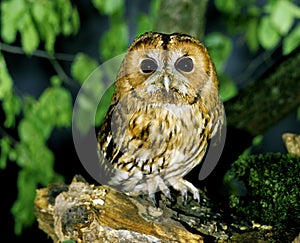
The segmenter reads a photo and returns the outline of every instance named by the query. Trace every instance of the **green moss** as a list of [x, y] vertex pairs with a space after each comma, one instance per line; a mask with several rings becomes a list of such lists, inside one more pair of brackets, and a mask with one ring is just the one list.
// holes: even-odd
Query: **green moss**
[[300, 158], [290, 154], [269, 153], [265, 155], [254, 155], [246, 157], [241, 157], [236, 161], [232, 165], [229, 177], [238, 180], [244, 185], [247, 190], [246, 196], [234, 195], [230, 195], [230, 206], [239, 212], [250, 221], [254, 221], [258, 223], [270, 225], [276, 228], [283, 228], [291, 224], [300, 224]]

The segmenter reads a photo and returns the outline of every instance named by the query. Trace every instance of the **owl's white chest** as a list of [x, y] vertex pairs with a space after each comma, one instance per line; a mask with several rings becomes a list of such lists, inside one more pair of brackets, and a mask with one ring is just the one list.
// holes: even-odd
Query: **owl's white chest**
[[165, 105], [152, 105], [147, 108], [145, 112], [133, 112], [130, 116], [129, 122], [123, 124], [120, 130], [124, 131], [121, 136], [115, 138], [117, 144], [122, 151], [123, 155], [119, 159], [119, 166], [116, 164], [116, 174], [112, 179], [112, 183], [117, 185], [122, 184], [124, 191], [135, 191], [137, 194], [143, 188], [147, 188], [146, 183], [156, 183], [157, 178], [164, 181], [166, 186], [173, 185], [176, 181], [185, 175], [200, 162], [204, 155], [206, 148], [208, 137], [204, 134], [208, 134], [206, 129], [209, 129], [208, 124], [209, 119], [202, 114], [195, 113], [192, 106], [179, 106], [171, 104]]

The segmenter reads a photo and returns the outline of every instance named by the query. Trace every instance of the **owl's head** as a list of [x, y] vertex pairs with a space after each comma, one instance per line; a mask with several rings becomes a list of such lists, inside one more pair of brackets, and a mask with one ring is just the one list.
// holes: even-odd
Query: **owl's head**
[[147, 97], [161, 96], [164, 101], [169, 102], [171, 101], [165, 97], [170, 97], [175, 102], [173, 97], [177, 97], [181, 100], [179, 102], [195, 103], [201, 97], [217, 92], [218, 88], [217, 78], [214, 66], [208, 53], [204, 45], [194, 38], [188, 35], [176, 33], [170, 34], [165, 34], [152, 32], [148, 32], [135, 39], [128, 50], [121, 66], [116, 84], [116, 93], [122, 96], [133, 89]]

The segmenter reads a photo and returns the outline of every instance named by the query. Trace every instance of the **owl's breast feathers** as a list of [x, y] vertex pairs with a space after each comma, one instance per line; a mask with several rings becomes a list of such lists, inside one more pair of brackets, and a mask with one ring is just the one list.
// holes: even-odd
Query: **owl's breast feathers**
[[123, 171], [129, 174], [140, 172], [144, 175], [153, 174], [158, 174], [165, 178], [177, 176], [183, 176], [189, 172], [193, 167], [200, 163], [205, 153], [212, 131], [212, 120], [208, 111], [201, 99], [192, 105], [188, 104], [168, 103], [175, 97], [167, 96], [163, 98], [165, 102], [159, 102], [143, 98], [138, 96], [134, 92], [129, 95], [123, 97], [121, 101], [112, 105], [99, 132], [98, 141], [100, 162], [105, 170], [113, 175], [117, 171]]

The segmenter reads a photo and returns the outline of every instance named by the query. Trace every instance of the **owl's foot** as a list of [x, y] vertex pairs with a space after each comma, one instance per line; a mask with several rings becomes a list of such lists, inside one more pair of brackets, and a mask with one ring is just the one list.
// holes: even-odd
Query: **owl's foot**
[[194, 200], [197, 200], [198, 203], [200, 203], [200, 195], [198, 189], [191, 183], [186, 180], [185, 180], [181, 178], [175, 182], [176, 183], [172, 185], [175, 190], [180, 191], [184, 199], [184, 203], [186, 203], [188, 198], [188, 191], [192, 193], [193, 195]]
[[153, 177], [152, 179], [147, 181], [149, 196], [150, 199], [155, 207], [158, 207], [155, 196], [155, 192], [160, 191], [171, 201], [173, 200], [171, 194], [170, 190], [166, 185], [160, 176], [155, 176], [157, 177]]
[[155, 194], [153, 193], [149, 193], [149, 198], [153, 204], [153, 205], [156, 209], [158, 206], [155, 196]]

